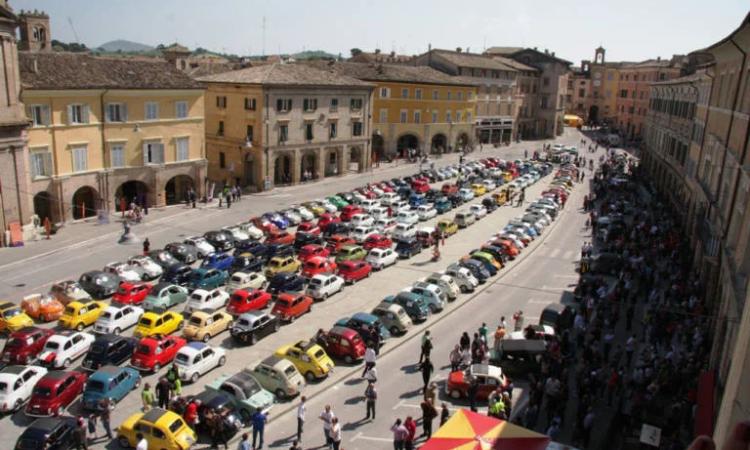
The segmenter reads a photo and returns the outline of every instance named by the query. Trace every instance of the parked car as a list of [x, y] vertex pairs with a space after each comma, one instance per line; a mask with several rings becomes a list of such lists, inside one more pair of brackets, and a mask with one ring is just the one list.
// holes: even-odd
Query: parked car
[[215, 310], [223, 307], [229, 302], [229, 294], [223, 290], [216, 288], [211, 290], [198, 289], [192, 292], [185, 306], [184, 311], [189, 314], [195, 311], [202, 310]]
[[395, 251], [400, 258], [410, 258], [415, 255], [420, 253], [422, 249], [422, 245], [420, 241], [414, 237], [406, 239], [399, 240], [396, 246]]
[[223, 375], [206, 386], [206, 390], [222, 393], [230, 398], [234, 407], [239, 413], [244, 423], [249, 424], [253, 415], [256, 411], [267, 412], [272, 406], [274, 402], [273, 394], [262, 388], [256, 379], [249, 372], [241, 371], [233, 375]]
[[506, 390], [510, 384], [510, 380], [504, 376], [502, 369], [496, 366], [485, 364], [472, 364], [470, 367], [464, 370], [455, 371], [450, 373], [445, 388], [448, 395], [455, 399], [465, 398], [468, 394], [471, 379], [475, 381], [478, 387], [476, 395], [476, 400], [486, 400], [490, 394], [498, 389]]
[[130, 305], [110, 305], [103, 311], [94, 324], [93, 331], [96, 333], [111, 333], [117, 335], [123, 330], [125, 330], [136, 325], [144, 313], [143, 309], [139, 307]]
[[178, 263], [167, 268], [160, 280], [160, 282], [164, 282], [186, 287], [190, 286], [193, 275], [193, 270], [188, 264]]
[[187, 382], [196, 383], [200, 377], [217, 367], [223, 366], [226, 362], [226, 353], [224, 349], [220, 347], [212, 347], [204, 343], [198, 342], [192, 342], [180, 348], [175, 357], [174, 363], [177, 367], [177, 373], [181, 380]]
[[58, 320], [58, 325], [63, 328], [72, 329], [81, 331], [86, 327], [94, 324], [107, 306], [105, 302], [94, 300], [88, 300], [86, 301], [75, 301], [68, 304], [65, 309], [62, 315]]
[[149, 293], [153, 286], [149, 283], [141, 282], [129, 283], [131, 282], [122, 282], [117, 291], [112, 298], [113, 303], [118, 303], [122, 305], [139, 304], [143, 302]]
[[[372, 248], [365, 259], [365, 261], [371, 265], [373, 269], [380, 270], [396, 263], [399, 257], [399, 254], [391, 248]], [[398, 245], [400, 245], [400, 241]]]
[[265, 274], [266, 278], [272, 278], [274, 275], [282, 273], [295, 273], [301, 268], [301, 262], [292, 256], [277, 256], [270, 259], [266, 267]]
[[79, 285], [92, 297], [96, 299], [101, 299], [111, 297], [116, 291], [119, 285], [120, 281], [119, 277], [113, 275], [102, 271], [91, 271], [83, 274], [78, 281]]
[[363, 359], [366, 348], [359, 334], [355, 331], [349, 328], [339, 326], [335, 326], [328, 331], [322, 334], [317, 334], [316, 343], [322, 347], [327, 355], [332, 358], [343, 359], [348, 365]]
[[271, 313], [282, 321], [286, 321], [291, 322], [302, 315], [311, 311], [313, 300], [309, 295], [284, 293], [279, 295], [275, 302], [274, 306]]
[[293, 273], [280, 273], [271, 278], [266, 290], [274, 297], [275, 297], [284, 292], [299, 292], [303, 290], [306, 283], [306, 279], [300, 275]]
[[194, 246], [183, 243], [178, 242], [174, 242], [166, 245], [164, 249], [174, 256], [176, 259], [185, 264], [191, 264], [195, 263], [198, 259], [198, 249]]
[[196, 248], [198, 258], [203, 259], [209, 254], [213, 253], [216, 251], [215, 247], [208, 242], [205, 237], [199, 236], [194, 236], [184, 239], [183, 242], [184, 244], [191, 245]]
[[160, 265], [163, 270], [167, 270], [172, 266], [179, 264], [181, 264], [172, 254], [165, 250], [156, 249], [149, 252], [147, 256], [156, 263]]
[[305, 380], [293, 364], [289, 360], [274, 355], [270, 355], [253, 367], [248, 366], [245, 370], [249, 372], [258, 382], [264, 389], [274, 393], [277, 399], [287, 399], [292, 398], [300, 393], [301, 389], [305, 384]]
[[195, 290], [214, 290], [225, 284], [228, 278], [228, 274], [226, 271], [213, 268], [199, 268], [197, 269], [193, 269], [190, 280], [189, 287]]
[[102, 411], [105, 407], [104, 400], [108, 400], [109, 404], [108, 408], [112, 408], [132, 391], [137, 389], [140, 386], [142, 378], [138, 371], [130, 367], [118, 367], [109, 365], [101, 368], [89, 376], [84, 389], [81, 404], [85, 410]]
[[455, 223], [457, 224], [459, 228], [465, 228], [475, 223], [476, 219], [476, 215], [473, 213], [465, 210], [457, 212], [454, 218]]
[[334, 234], [327, 239], [328, 247], [334, 254], [338, 252], [345, 247], [351, 245], [356, 245], [356, 242], [351, 238], [345, 235], [339, 234]]
[[335, 322], [335, 325], [347, 327], [357, 331], [368, 346], [374, 343], [373, 334], [372, 336], [373, 330], [380, 330], [380, 337], [381, 335], [380, 345], [382, 346], [385, 340], [391, 337], [390, 333], [382, 324], [377, 317], [371, 314], [362, 312], [358, 312], [350, 317], [345, 317]]
[[235, 316], [238, 316], [245, 313], [266, 308], [272, 297], [270, 293], [261, 289], [241, 289], [236, 291], [231, 296], [227, 308], [227, 312]]
[[262, 272], [264, 263], [264, 261], [261, 257], [257, 257], [251, 253], [247, 252], [242, 252], [235, 255], [234, 259], [228, 273], [236, 274], [237, 273], [241, 273]]
[[377, 317], [383, 325], [383, 326], [387, 328], [392, 335], [404, 335], [412, 325], [412, 321], [404, 309], [404, 308], [397, 304], [381, 302], [372, 310], [371, 314]]
[[126, 419], [117, 429], [117, 442], [121, 448], [135, 448], [138, 443], [137, 435], [141, 434], [141, 430], [151, 430], [151, 432], [143, 435], [149, 448], [156, 448], [170, 450], [181, 450], [190, 448], [197, 440], [197, 435], [185, 422], [179, 414], [159, 408], [152, 408], [147, 413], [139, 412], [135, 413]]
[[89, 349], [95, 339], [93, 335], [87, 333], [77, 332], [65, 331], [50, 336], [46, 342], [39, 356], [38, 361], [44, 365], [53, 368], [69, 368], [73, 362], [84, 355]]
[[455, 300], [460, 292], [458, 284], [453, 279], [453, 278], [447, 275], [439, 273], [432, 273], [431, 275], [419, 281], [437, 286], [446, 294], [449, 301]]
[[161, 309], [165, 310], [175, 305], [185, 302], [188, 296], [188, 292], [186, 288], [170, 283], [162, 282], [153, 287], [142, 304], [143, 309], [147, 311], [152, 311]]
[[331, 274], [317, 274], [310, 279], [305, 293], [316, 300], [325, 300], [330, 296], [342, 291], [345, 284], [345, 280], [339, 276]]
[[32, 366], [8, 366], [0, 370], [0, 412], [5, 413], [19, 411], [32, 395], [33, 390], [38, 381], [47, 374], [47, 369], [43, 367], [31, 365]]
[[393, 241], [389, 236], [381, 234], [370, 234], [365, 240], [362, 245], [365, 250], [371, 250], [374, 248], [391, 248], [393, 245]]
[[136, 338], [161, 335], [168, 335], [182, 328], [184, 319], [182, 315], [169, 311], [163, 312], [163, 310], [155, 310], [144, 313], [138, 323], [133, 333]]
[[439, 287], [435, 285], [417, 281], [411, 288], [404, 289], [403, 292], [408, 292], [416, 295], [422, 297], [425, 301], [432, 314], [436, 313], [443, 310], [447, 302], [447, 296]]
[[210, 231], [205, 233], [203, 237], [207, 240], [206, 241], [216, 249], [216, 251], [228, 251], [234, 248], [234, 239], [231, 233], [226, 233], [222, 231]]
[[346, 261], [352, 261], [361, 260], [365, 258], [367, 254], [367, 251], [359, 245], [347, 245], [342, 248], [338, 253], [335, 260], [337, 264]]
[[466, 293], [473, 292], [479, 284], [479, 281], [468, 269], [457, 264], [453, 264], [446, 269], [445, 274], [451, 277], [457, 283], [459, 288], [462, 293]]
[[0, 303], [0, 331], [10, 332], [14, 332], [27, 327], [33, 326], [34, 322], [18, 305], [8, 302]]
[[346, 283], [350, 284], [356, 281], [358, 281], [369, 276], [372, 270], [372, 266], [367, 262], [359, 260], [360, 261], [345, 261], [338, 265], [338, 275], [344, 279]]
[[285, 244], [290, 245], [294, 243], [295, 239], [295, 235], [286, 231], [280, 230], [278, 231], [273, 231], [266, 236], [265, 243], [268, 244]]
[[103, 269], [103, 272], [110, 274], [121, 281], [128, 281], [133, 282], [140, 281], [143, 272], [138, 266], [132, 267], [126, 263], [115, 262], [107, 264]]
[[273, 354], [279, 357], [287, 359], [294, 364], [297, 369], [305, 378], [309, 382], [327, 377], [330, 372], [334, 367], [334, 363], [326, 353], [321, 346], [311, 341], [300, 341], [294, 344], [280, 347]]
[[215, 269], [219, 271], [228, 271], [232, 266], [233, 261], [234, 257], [227, 253], [213, 253], [206, 256], [206, 258], [202, 261], [201, 266], [202, 269]]
[[81, 366], [86, 370], [93, 371], [107, 365], [119, 365], [127, 361], [131, 358], [137, 344], [137, 340], [135, 338], [119, 336], [111, 334], [104, 334], [97, 336], [89, 348], [82, 362]]
[[409, 292], [405, 292], [401, 291], [396, 295], [392, 295], [385, 297], [381, 304], [395, 304], [401, 306], [413, 323], [424, 322], [429, 316], [430, 310], [425, 299]]
[[139, 341], [131, 358], [130, 365], [138, 370], [156, 373], [163, 367], [169, 364], [175, 357], [177, 352], [188, 343], [184, 338], [170, 335], [151, 335], [153, 336], [143, 338]]
[[331, 259], [324, 257], [313, 257], [306, 260], [303, 265], [301, 275], [306, 278], [311, 278], [316, 275], [321, 274], [330, 274], [335, 273], [337, 266], [333, 259]]
[[14, 365], [12, 364], [24, 365], [34, 363], [44, 347], [47, 340], [56, 333], [53, 329], [42, 328], [31, 326], [10, 333], [6, 341], [0, 357], [0, 361], [5, 364]]
[[280, 321], [276, 316], [259, 311], [254, 313], [244, 313], [237, 318], [230, 330], [231, 335], [234, 340], [245, 344], [254, 345], [259, 339], [264, 337], [279, 330], [280, 326]]
[[183, 328], [183, 336], [189, 340], [197, 340], [207, 342], [213, 337], [230, 328], [233, 322], [233, 317], [229, 314], [225, 312], [208, 309], [202, 310], [194, 310]]
[[71, 403], [80, 395], [83, 390], [87, 377], [85, 373], [77, 371], [50, 371], [41, 377], [36, 383], [25, 409], [26, 415], [32, 417], [48, 417], [53, 416], [57, 417], [61, 416]]

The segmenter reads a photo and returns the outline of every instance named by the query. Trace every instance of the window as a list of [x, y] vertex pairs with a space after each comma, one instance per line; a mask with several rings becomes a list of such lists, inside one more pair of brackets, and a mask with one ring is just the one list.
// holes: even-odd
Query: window
[[456, 114], [456, 122], [461, 122], [462, 118], [462, 114], [461, 111], [457, 111]]
[[31, 164], [31, 170], [32, 178], [47, 177], [52, 176], [52, 156], [48, 149], [44, 147], [44, 149], [35, 150], [30, 152]]
[[154, 102], [146, 102], [145, 107], [145, 120], [157, 120], [158, 118], [158, 103]]
[[219, 121], [218, 124], [217, 136], [224, 136], [224, 121]]
[[189, 137], [180, 137], [175, 139], [175, 143], [176, 153], [175, 161], [185, 161], [189, 160]]
[[222, 109], [226, 108], [227, 104], [227, 97], [225, 96], [217, 96], [216, 99], [216, 107]]
[[107, 114], [107, 122], [127, 122], [127, 105], [123, 103], [109, 103], [106, 108]]
[[164, 164], [164, 145], [159, 142], [147, 142], [143, 144], [144, 164]]
[[337, 112], [338, 110], [339, 101], [338, 98], [331, 98], [330, 101], [329, 111], [332, 112]]
[[337, 136], [337, 122], [334, 121], [329, 124], [329, 139], [335, 139]]
[[388, 110], [386, 109], [381, 109], [379, 113], [379, 123], [387, 123], [388, 121]]
[[176, 118], [187, 118], [188, 116], [188, 103], [185, 101], [177, 101], [175, 104], [175, 114]]
[[226, 168], [226, 156], [224, 152], [219, 152], [219, 167], [222, 169]]
[[380, 98], [388, 98], [390, 94], [390, 89], [386, 87], [381, 87], [379, 93]]
[[360, 98], [352, 98], [350, 101], [350, 109], [353, 111], [358, 111], [362, 109], [363, 104], [363, 100]]
[[303, 108], [304, 112], [313, 112], [318, 109], [317, 108], [317, 99], [311, 98], [307, 98], [303, 99]]
[[452, 121], [452, 115], [450, 110], [449, 110], [447, 111], [446, 112], [446, 122], [449, 123]]
[[543, 77], [542, 82], [544, 87], [549, 86], [550, 82], [550, 81], [549, 77]]
[[432, 93], [432, 99], [434, 100], [438, 100], [439, 98], [439, 94], [437, 90], [433, 90]]
[[292, 99], [277, 99], [276, 106], [277, 113], [278, 112], [289, 112], [292, 108]]
[[450, 101], [452, 99], [452, 95], [451, 91], [447, 91], [446, 94], [446, 100]]
[[466, 117], [466, 121], [469, 122], [473, 121], [472, 120], [472, 113], [470, 112], [468, 112]]
[[124, 144], [118, 143], [110, 145], [110, 167], [125, 167], [125, 157]]
[[627, 92], [629, 92], [625, 89], [622, 89], [620, 93], [620, 97], [623, 98], [627, 98]]
[[402, 88], [401, 95], [402, 98], [409, 98], [409, 89], [407, 88]]
[[418, 123], [417, 124], [421, 123], [421, 111], [414, 111], [414, 123]]
[[634, 81], [638, 81], [638, 74], [634, 74]]
[[352, 132], [353, 136], [362, 136], [363, 134], [363, 123], [359, 121], [355, 121], [354, 123], [353, 121], [353, 128]]
[[401, 110], [400, 113], [400, 123], [407, 123], [408, 121], [408, 111], [406, 110]]
[[31, 117], [33, 126], [46, 126], [50, 124], [50, 110], [48, 105], [31, 105], [29, 108], [29, 116]]
[[246, 140], [247, 142], [251, 142], [253, 141], [254, 133], [253, 125], [247, 125], [246, 128]]
[[438, 112], [437, 110], [433, 110], [432, 113], [432, 123], [437, 123], [438, 121]]
[[422, 99], [422, 89], [415, 89], [415, 99]]
[[72, 146], [73, 170], [75, 172], [81, 172], [86, 171], [88, 166], [87, 161], [87, 145]]
[[279, 128], [279, 142], [287, 142], [288, 140], [288, 125], [280, 125]]
[[609, 72], [608, 74], [607, 72], [607, 78], [610, 82], [611, 81], [613, 80], [613, 76], [614, 76], [613, 72]]
[[580, 98], [584, 98], [585, 96], [585, 89], [579, 89], [579, 94], [578, 94]]
[[244, 100], [244, 106], [245, 110], [255, 111], [256, 109], [256, 99], [247, 97]]
[[89, 122], [89, 110], [88, 105], [78, 104], [72, 104], [68, 106], [68, 124], [84, 124]]
[[305, 126], [305, 138], [308, 142], [309, 141], [313, 140], [314, 136], [313, 131], [313, 124], [311, 123], [306, 123]]
[[457, 92], [457, 99], [458, 101], [462, 101], [463, 99], [463, 93], [464, 92], [461, 91]]

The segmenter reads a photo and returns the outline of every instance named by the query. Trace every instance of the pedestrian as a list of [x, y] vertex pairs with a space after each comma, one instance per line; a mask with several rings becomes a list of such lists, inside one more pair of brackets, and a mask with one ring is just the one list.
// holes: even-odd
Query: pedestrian
[[373, 381], [369, 381], [364, 393], [366, 401], [366, 415], [365, 420], [370, 420], [372, 414], [372, 420], [375, 420], [376, 410], [377, 390]]
[[143, 250], [143, 255], [147, 257], [150, 250], [150, 242], [148, 238], [145, 238], [142, 244]]
[[[238, 446], [238, 450], [252, 450], [252, 449], [249, 438], [249, 434], [247, 433], [243, 433], [241, 437], [241, 441], [240, 441]], [[297, 440], [293, 442], [296, 444]]]
[[[213, 414], [212, 418], [209, 424], [211, 432], [212, 444], [212, 448], [218, 448], [218, 444], [221, 443], [225, 446], [225, 450], [228, 450], [228, 443], [226, 434], [225, 419], [221, 412], [218, 412]], [[261, 435], [261, 447], [257, 448], [262, 448], [262, 432]], [[254, 435], [255, 433], [255, 425], [254, 427]]]
[[198, 409], [201, 404], [201, 400], [196, 399], [188, 403], [183, 414], [183, 418], [190, 428], [195, 430], [198, 423]]
[[437, 384], [434, 382], [430, 382], [429, 386], [428, 387], [425, 391], [423, 397], [432, 401], [433, 406], [434, 405], [436, 404], [437, 396]]
[[448, 407], [446, 403], [444, 401], [441, 405], [440, 424], [441, 427], [446, 423], [450, 416], [450, 412]]
[[306, 413], [306, 397], [301, 395], [300, 399], [300, 403], [297, 408], [297, 441], [302, 442], [302, 437], [305, 419]]
[[413, 420], [412, 416], [407, 416], [404, 422], [404, 426], [408, 432], [404, 442], [404, 446], [405, 450], [414, 450], [414, 442], [416, 438], [416, 431], [417, 425], [415, 421]]
[[467, 332], [463, 332], [463, 333], [460, 339], [459, 343], [462, 350], [468, 350], [470, 346], [471, 340]]
[[369, 334], [371, 341], [371, 346], [374, 350], [376, 355], [379, 355], [379, 351], [381, 346], [382, 338], [381, 332], [380, 328], [370, 325], [369, 328]]
[[524, 318], [523, 317], [523, 312], [524, 311], [520, 310], [515, 313], [513, 317], [514, 321], [514, 331], [521, 331], [523, 327]]
[[420, 370], [422, 375], [422, 379], [424, 384], [423, 388], [423, 392], [426, 391], [429, 382], [432, 374], [434, 371], [434, 367], [428, 356], [420, 366]]
[[437, 417], [437, 411], [430, 400], [424, 400], [420, 406], [422, 410], [422, 416], [423, 436], [426, 436], [426, 439], [430, 439], [432, 435], [432, 423], [435, 417]]
[[395, 423], [391, 426], [391, 430], [393, 434], [393, 438], [394, 450], [405, 450], [405, 442], [408, 436], [408, 430], [404, 426], [400, 418], [395, 420]]
[[158, 382], [156, 387], [156, 391], [157, 401], [159, 408], [167, 409], [169, 404], [171, 388], [168, 381], [165, 377], [161, 377]]
[[230, 193], [228, 192], [227, 192], [225, 200], [226, 201], [227, 209], [229, 209], [231, 208], [232, 198]]
[[114, 406], [111, 401], [107, 397], [101, 401], [101, 410], [100, 419], [107, 436], [110, 440], [114, 439], [113, 434], [111, 428], [111, 411]]
[[366, 373], [372, 368], [375, 367], [376, 360], [377, 356], [374, 349], [372, 345], [368, 345], [365, 351], [364, 358], [365, 365], [361, 377], [364, 378]]
[[426, 330], [422, 337], [421, 342], [421, 351], [419, 360], [418, 364], [422, 363], [423, 359], [429, 359], [431, 350], [433, 346], [431, 340], [430, 330]]
[[149, 450], [148, 447], [148, 442], [144, 435], [141, 433], [137, 433], [136, 436], [137, 443], [135, 449], [136, 450]]
[[142, 403], [144, 412], [148, 412], [155, 403], [155, 396], [154, 392], [151, 387], [150, 383], [145, 383], [144, 388], [141, 394]]
[[339, 424], [339, 420], [337, 417], [333, 417], [331, 425], [331, 429], [330, 431], [333, 449], [334, 450], [339, 450], [343, 438], [341, 425]]
[[88, 450], [86, 432], [85, 424], [83, 419], [80, 415], [77, 420], [77, 425], [73, 432], [73, 444], [76, 450]]
[[95, 413], [91, 413], [87, 419], [87, 442], [92, 443], [96, 438], [96, 431], [98, 419], [97, 415]]
[[634, 334], [628, 338], [625, 345], [626, 357], [626, 366], [630, 366], [635, 348], [636, 342], [636, 335]]
[[168, 370], [165, 376], [166, 376], [167, 380], [170, 384], [171, 386], [175, 381], [175, 380], [179, 379], [179, 375], [178, 368], [176, 363], [173, 363], [168, 369]]
[[[292, 445], [289, 450], [303, 450], [298, 441], [296, 440], [295, 439], [292, 443]], [[239, 450], [243, 450], [245, 449], [241, 449]]]
[[528, 159], [528, 152], [525, 148], [524, 153], [524, 159]]
[[332, 440], [330, 435], [330, 431], [333, 417], [336, 417], [332, 410], [330, 405], [326, 405], [324, 409], [319, 416], [319, 419], [323, 421], [323, 429], [325, 437], [326, 443], [325, 445], [332, 449]]
[[477, 412], [476, 399], [478, 393], [479, 387], [476, 377], [469, 375], [469, 386], [467, 392], [470, 404], [470, 410], [473, 412]]
[[455, 371], [459, 370], [462, 356], [460, 347], [457, 343], [454, 348], [450, 353], [449, 358], [451, 366], [451, 372], [455, 372]]
[[484, 323], [483, 321], [481, 326], [478, 330], [480, 336], [484, 342], [486, 346], [488, 342], [487, 336], [488, 332], [488, 328], [485, 322]]
[[508, 327], [507, 322], [505, 316], [501, 316], [500, 323], [500, 325], [502, 328], [507, 330]]
[[[264, 433], [265, 424], [267, 423], [267, 413], [260, 410], [257, 410], [253, 415], [251, 419], [253, 428], [253, 439], [252, 444], [253, 448], [258, 450], [263, 447]], [[258, 441], [258, 445], [256, 447], [256, 440]]]

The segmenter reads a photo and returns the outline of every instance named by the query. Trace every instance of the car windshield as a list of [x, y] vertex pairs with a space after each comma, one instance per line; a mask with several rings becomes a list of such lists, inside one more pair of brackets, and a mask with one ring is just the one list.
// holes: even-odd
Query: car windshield
[[29, 438], [25, 438], [21, 437], [18, 441], [15, 448], [19, 450], [36, 450], [41, 448], [40, 443], [37, 439]]
[[47, 350], [58, 350], [60, 347], [59, 343], [52, 341], [47, 341], [44, 348]]
[[145, 318], [145, 317], [140, 319], [139, 324], [147, 327], [152, 325], [152, 320], [149, 318]]
[[117, 293], [122, 295], [126, 295], [129, 293], [129, 289], [126, 288], [121, 286], [121, 287], [118, 288]]
[[11, 318], [21, 314], [21, 310], [19, 308], [15, 307], [4, 311], [2, 315], [6, 318]]
[[90, 348], [89, 353], [93, 355], [96, 355], [105, 353], [107, 348], [107, 344], [95, 342]]
[[138, 345], [136, 352], [142, 354], [148, 355], [151, 351], [151, 347], [150, 346], [141, 344], [142, 345]]
[[108, 311], [105, 311], [101, 316], [99, 320], [106, 321], [108, 321], [112, 319], [114, 314]]
[[[12, 338], [6, 343], [6, 347], [21, 347], [27, 343], [27, 340], [28, 339], [16, 338]], [[30, 341], [32, 342], [28, 342], [30, 344], [34, 341]]]
[[244, 327], [250, 327], [251, 323], [246, 319], [241, 319], [238, 321], [238, 325]]
[[190, 360], [189, 356], [183, 353], [178, 353], [175, 358], [177, 364], [186, 365], [190, 362]]
[[325, 355], [325, 353], [322, 349], [318, 349], [314, 354], [314, 358], [317, 360], [318, 360], [322, 359]]
[[102, 382], [98, 380], [93, 380], [89, 379], [86, 385], [86, 391], [100, 392], [104, 392], [105, 388], [105, 384]]
[[68, 315], [72, 315], [75, 314], [75, 309], [71, 306], [67, 306], [65, 309], [65, 310], [64, 314]]
[[322, 280], [317, 278], [314, 278], [310, 280], [310, 285], [320, 285], [322, 284]]
[[45, 386], [35, 386], [33, 392], [34, 396], [46, 398], [51, 396], [52, 392], [50, 388]]

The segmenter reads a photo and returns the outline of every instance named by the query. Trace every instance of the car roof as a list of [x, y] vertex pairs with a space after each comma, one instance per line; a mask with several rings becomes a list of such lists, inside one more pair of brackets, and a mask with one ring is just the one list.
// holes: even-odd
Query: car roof
[[500, 378], [502, 375], [502, 369], [499, 367], [487, 364], [473, 364], [471, 367], [472, 374], [477, 375], [486, 375], [495, 378]]
[[362, 312], [359, 312], [354, 314], [351, 318], [363, 322], [368, 322], [368, 323], [377, 321], [378, 319], [377, 317], [371, 314]]
[[110, 343], [119, 341], [126, 338], [122, 336], [111, 334], [100, 334], [95, 338], [95, 342], [103, 342]]
[[142, 416], [141, 420], [143, 420], [152, 423], [156, 423], [162, 417], [170, 411], [159, 408], [152, 408]]
[[10, 365], [12, 366], [7, 366], [0, 371], [0, 374], [17, 375], [21, 373], [26, 370], [27, 366], [15, 365]]
[[546, 343], [541, 339], [503, 339], [501, 343], [503, 351], [517, 351], [540, 352], [546, 352]]
[[61, 424], [68, 423], [72, 426], [75, 420], [71, 417], [42, 417], [31, 423], [24, 431], [22, 435], [27, 436], [44, 437], [52, 431], [59, 427]]
[[270, 354], [259, 363], [267, 366], [272, 367], [276, 366], [279, 362], [288, 361], [284, 358], [282, 358], [274, 354]]
[[337, 325], [330, 329], [329, 332], [330, 334], [334, 334], [346, 337], [350, 337], [355, 334], [357, 334], [357, 332], [347, 327]]
[[205, 343], [192, 341], [194, 342], [190, 342], [186, 347], [193, 349], [197, 351], [201, 351], [204, 349], [210, 347]]
[[0, 310], [2, 310], [16, 306], [17, 306], [16, 304], [9, 302], [4, 302], [0, 304]]

